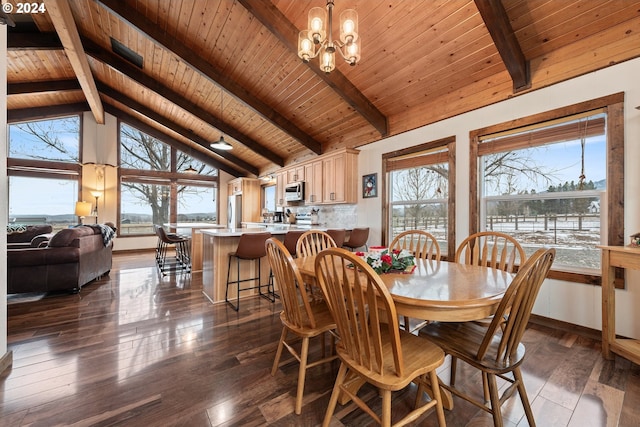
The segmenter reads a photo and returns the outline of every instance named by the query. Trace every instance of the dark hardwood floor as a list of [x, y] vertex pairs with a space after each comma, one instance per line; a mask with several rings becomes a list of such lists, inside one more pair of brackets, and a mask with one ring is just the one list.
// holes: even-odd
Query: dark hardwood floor
[[[114, 255], [114, 267], [110, 275], [83, 288], [79, 294], [8, 296], [8, 344], [13, 353], [13, 366], [0, 376], [0, 425], [5, 426], [105, 426], [114, 425], [147, 426], [316, 426], [322, 421], [339, 362], [308, 370], [302, 415], [293, 414], [298, 363], [285, 363], [274, 378], [269, 374], [281, 328], [279, 317], [280, 304], [256, 297], [242, 300], [239, 314], [222, 304], [212, 305], [203, 295], [201, 274], [160, 277], [153, 263], [153, 253], [134, 255]], [[538, 325], [532, 325], [524, 336], [528, 354], [524, 366], [526, 384], [538, 426], [640, 426], [640, 367], [620, 358], [608, 362], [601, 357], [599, 340]], [[445, 411], [448, 426], [476, 426], [493, 425], [486, 413], [457, 398], [453, 411]], [[371, 419], [353, 405], [338, 406], [332, 426], [372, 425]], [[509, 426], [527, 425], [518, 397], [510, 399], [503, 408]], [[394, 394], [394, 410], [399, 415], [409, 410], [414, 400], [415, 386]], [[473, 386], [481, 393], [479, 374], [460, 366], [458, 385]], [[369, 403], [380, 404], [375, 390], [366, 386], [360, 391]], [[437, 426], [434, 414], [428, 413], [414, 425]], [[446, 364], [440, 370], [446, 381]]]

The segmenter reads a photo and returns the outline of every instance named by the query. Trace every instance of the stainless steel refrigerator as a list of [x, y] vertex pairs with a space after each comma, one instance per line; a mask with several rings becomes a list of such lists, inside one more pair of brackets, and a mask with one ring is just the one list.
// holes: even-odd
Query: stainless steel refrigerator
[[234, 196], [230, 196], [229, 195], [227, 224], [228, 228], [242, 228], [242, 195], [232, 195]]

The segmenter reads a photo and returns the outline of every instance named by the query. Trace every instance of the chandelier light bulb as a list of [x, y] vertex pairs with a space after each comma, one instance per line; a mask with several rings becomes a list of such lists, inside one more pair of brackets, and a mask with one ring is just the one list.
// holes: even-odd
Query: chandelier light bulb
[[308, 28], [299, 33], [298, 46], [298, 55], [306, 64], [312, 59], [319, 56], [321, 70], [328, 73], [335, 69], [335, 51], [337, 50], [345, 61], [354, 66], [360, 59], [359, 46], [355, 43], [358, 39], [358, 16], [356, 11], [352, 9], [345, 10], [340, 14], [339, 39], [332, 39], [332, 29], [334, 0], [327, 0], [326, 8], [314, 7], [308, 12]]

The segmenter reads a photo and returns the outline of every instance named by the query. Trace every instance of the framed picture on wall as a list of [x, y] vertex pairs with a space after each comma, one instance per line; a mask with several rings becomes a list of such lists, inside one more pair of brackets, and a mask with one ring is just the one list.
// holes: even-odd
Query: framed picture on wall
[[377, 197], [377, 172], [372, 174], [364, 175], [362, 183], [362, 197], [365, 198]]

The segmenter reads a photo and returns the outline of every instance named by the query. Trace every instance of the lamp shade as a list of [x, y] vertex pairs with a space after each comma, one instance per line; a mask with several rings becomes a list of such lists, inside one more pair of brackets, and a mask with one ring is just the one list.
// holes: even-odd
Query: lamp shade
[[76, 202], [75, 211], [75, 215], [81, 217], [90, 216], [91, 212], [92, 204], [88, 202], [83, 201]]

